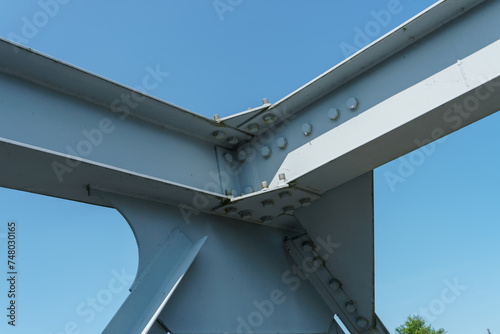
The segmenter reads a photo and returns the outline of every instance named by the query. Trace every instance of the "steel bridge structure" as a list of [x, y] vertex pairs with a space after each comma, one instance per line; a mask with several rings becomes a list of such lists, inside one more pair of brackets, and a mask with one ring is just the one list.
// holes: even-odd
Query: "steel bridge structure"
[[500, 110], [500, 0], [442, 0], [276, 103], [264, 100], [262, 105], [225, 118], [207, 118], [6, 40], [0, 40], [0, 186], [117, 209], [133, 229], [139, 250], [138, 271], [129, 296], [102, 333], [343, 333], [333, 315], [337, 315], [350, 333], [388, 333], [374, 309], [374, 260], [373, 169]]

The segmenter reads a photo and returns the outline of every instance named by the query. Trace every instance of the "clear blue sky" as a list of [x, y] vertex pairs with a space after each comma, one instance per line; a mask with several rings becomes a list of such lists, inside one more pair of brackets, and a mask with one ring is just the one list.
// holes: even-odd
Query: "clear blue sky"
[[[218, 14], [213, 1], [158, 0], [145, 2], [131, 1], [61, 0], [57, 8], [53, 6], [55, 0], [26, 0], [21, 2], [3, 1], [0, 16], [0, 36], [15, 39], [34, 49], [129, 86], [139, 86], [148, 66], [158, 66], [171, 75], [150, 94], [207, 116], [232, 114], [261, 104], [265, 96], [273, 103], [346, 58], [341, 45], [361, 46], [354, 43], [356, 31], [375, 19], [372, 13], [392, 7], [397, 9], [386, 22], [379, 23], [380, 32], [369, 37], [370, 42], [432, 4], [434, 0], [285, 1], [231, 0], [230, 10]], [[375, 170], [376, 311], [392, 333], [411, 314], [424, 314], [434, 327], [443, 327], [451, 333], [486, 334], [489, 327], [493, 334], [500, 333], [500, 244], [500, 200], [498, 164], [498, 151], [500, 116], [495, 114], [448, 137], [428, 150], [421, 164], [412, 167], [405, 176], [405, 181], [392, 186], [386, 180], [388, 173], [395, 173], [412, 158], [412, 153]], [[0, 188], [0, 256], [5, 257], [7, 221], [15, 220], [19, 228], [19, 301], [18, 326], [14, 329], [6, 324], [5, 310], [7, 285], [3, 278], [0, 282], [1, 333], [71, 333], [76, 327], [83, 333], [100, 333], [124, 299], [137, 267], [137, 248], [132, 233], [124, 219], [114, 210]], [[27, 26], [37, 22], [36, 30]]]

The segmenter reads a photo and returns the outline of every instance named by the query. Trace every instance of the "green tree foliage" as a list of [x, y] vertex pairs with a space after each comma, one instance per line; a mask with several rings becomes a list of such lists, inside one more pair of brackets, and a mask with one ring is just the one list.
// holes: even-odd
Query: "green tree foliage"
[[409, 316], [405, 323], [396, 329], [397, 334], [444, 334], [447, 332], [443, 329], [435, 330], [429, 325], [427, 325], [423, 318], [419, 316]]

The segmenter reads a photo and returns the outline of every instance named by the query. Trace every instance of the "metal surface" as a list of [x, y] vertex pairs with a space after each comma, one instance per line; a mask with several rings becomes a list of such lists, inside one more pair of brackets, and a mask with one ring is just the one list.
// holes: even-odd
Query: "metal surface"
[[[500, 109], [500, 66], [497, 60], [500, 53], [500, 1], [443, 0], [273, 105], [264, 98], [263, 105], [229, 117], [206, 118], [13, 43], [0, 39], [0, 186], [116, 208], [128, 220], [139, 245], [139, 267], [131, 294], [109, 325], [107, 332], [194, 333], [337, 333], [341, 331], [332, 316], [336, 313], [351, 333], [388, 333], [374, 310], [373, 233], [373, 169], [404, 154], [459, 129]], [[147, 84], [154, 85], [168, 75], [159, 68], [150, 69]]]

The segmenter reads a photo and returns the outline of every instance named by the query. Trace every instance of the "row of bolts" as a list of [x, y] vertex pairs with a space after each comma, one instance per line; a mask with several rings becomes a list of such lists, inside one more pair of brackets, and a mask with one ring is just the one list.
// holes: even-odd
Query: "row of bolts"
[[[334, 291], [339, 291], [341, 287], [341, 282], [333, 277], [329, 283], [330, 288]], [[310, 241], [306, 241], [302, 243], [302, 250], [307, 253], [313, 252], [313, 245]], [[354, 313], [357, 309], [356, 305], [354, 301], [349, 301], [345, 306], [346, 311], [349, 313]], [[359, 327], [362, 328], [366, 327], [368, 325], [368, 321], [362, 317], [359, 317], [356, 322]], [[324, 266], [324, 262], [321, 258], [317, 257], [313, 259], [313, 265], [316, 267]]]
[[[353, 111], [357, 109], [359, 103], [357, 99], [353, 97], [348, 99], [346, 104], [349, 110]], [[340, 115], [340, 111], [336, 108], [331, 108], [328, 112], [328, 117], [332, 120], [336, 120]], [[309, 123], [304, 123], [301, 128], [302, 133], [306, 136], [309, 136], [312, 132], [312, 125]], [[272, 151], [270, 147], [265, 146], [261, 149], [261, 153], [264, 158], [270, 158]], [[251, 133], [256, 133], [260, 130], [260, 126], [255, 123], [247, 125], [247, 130]], [[277, 139], [277, 144], [280, 149], [285, 149], [288, 143], [286, 138], [282, 137]], [[264, 123], [272, 123], [276, 120], [276, 116], [270, 113], [263, 116]], [[228, 164], [232, 164], [234, 159], [231, 153], [227, 153], [223, 155], [224, 161]], [[243, 163], [247, 158], [247, 153], [243, 150], [238, 152], [238, 160]], [[213, 133], [213, 136], [217, 139], [224, 139], [225, 135], [224, 131], [218, 130]], [[242, 211], [239, 216], [243, 219], [252, 219], [251, 211]], [[237, 137], [232, 136], [227, 138], [228, 143], [234, 145], [238, 144], [239, 140]], [[294, 211], [294, 207], [284, 207], [283, 210], [285, 214], [293, 215]], [[302, 206], [310, 205], [312, 199], [306, 198], [300, 201]], [[272, 217], [268, 216], [261, 217], [262, 222], [267, 223], [272, 222]], [[237, 210], [234, 208], [226, 208], [226, 214], [235, 214]], [[249, 194], [255, 191], [251, 186], [250, 186], [245, 188], [245, 193]], [[279, 180], [283, 181], [287, 179], [284, 173], [279, 173]], [[226, 189], [226, 195], [236, 195], [234, 190]], [[269, 185], [267, 181], [262, 181], [262, 189], [267, 189]], [[263, 98], [263, 105], [269, 104], [268, 98]], [[214, 120], [218, 122], [220, 119], [220, 115], [214, 115]]]

